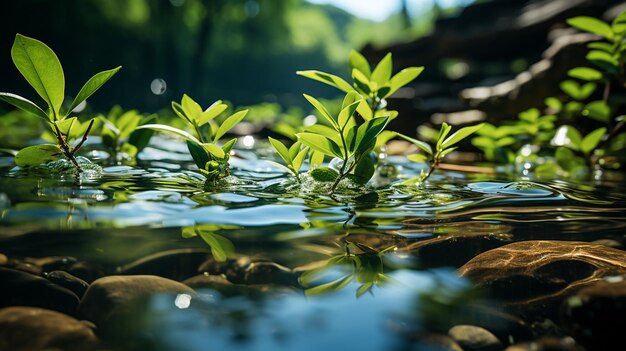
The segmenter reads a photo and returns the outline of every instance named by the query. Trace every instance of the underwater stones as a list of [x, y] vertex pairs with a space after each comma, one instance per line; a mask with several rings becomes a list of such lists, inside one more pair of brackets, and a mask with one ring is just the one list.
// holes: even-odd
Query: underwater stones
[[18, 270], [4, 268], [0, 268], [0, 280], [2, 284], [0, 291], [0, 307], [15, 306], [29, 306], [45, 308], [65, 313], [70, 315], [74, 314], [79, 303], [79, 298], [75, 293], [48, 280], [39, 276]]
[[298, 287], [300, 286], [297, 280], [297, 274], [290, 269], [274, 262], [254, 259], [247, 257], [242, 257], [235, 259], [229, 259], [223, 262], [216, 261], [215, 259], [211, 258], [204, 262], [197, 270], [202, 273], [206, 272], [212, 275], [224, 275], [228, 281], [237, 284], [271, 284], [284, 285]]
[[0, 310], [0, 350], [23, 351], [41, 350], [68, 351], [78, 351], [91, 350], [96, 348], [98, 341], [92, 330], [85, 324], [69, 316], [57, 312], [39, 308], [29, 307], [7, 307]]
[[534, 318], [555, 314], [559, 302], [584, 287], [589, 286], [599, 281], [604, 277], [626, 273], [626, 252], [608, 247], [584, 242], [537, 240], [512, 243], [480, 254], [458, 269], [459, 274], [475, 281], [479, 287], [489, 288], [490, 294], [507, 306], [519, 312], [527, 312], [533, 310], [537, 313]]
[[99, 278], [103, 277], [105, 275], [103, 271], [99, 268], [94, 265], [94, 264], [82, 261], [80, 261], [71, 265], [66, 271], [76, 277], [90, 283], [94, 281]]
[[508, 347], [503, 351], [584, 351], [584, 349], [579, 345], [570, 337], [559, 338], [557, 337], [545, 337], [538, 339], [531, 342], [519, 343]]
[[458, 325], [453, 327], [448, 331], [448, 335], [462, 347], [464, 351], [495, 351], [502, 350], [503, 346], [499, 339], [489, 331], [481, 327], [469, 325]]
[[183, 284], [172, 280], [156, 276], [140, 275], [134, 276], [109, 276], [98, 279], [92, 283], [86, 292], [78, 308], [78, 315], [83, 318], [93, 322], [99, 327], [113, 317], [124, 315], [127, 311], [135, 302], [152, 294], [163, 293], [174, 293], [194, 295], [194, 290]]
[[79, 298], [82, 297], [89, 286], [90, 285], [83, 280], [63, 271], [53, 271], [44, 275], [50, 281], [71, 291], [75, 293]]
[[225, 297], [238, 296], [248, 296], [262, 294], [271, 294], [276, 295], [291, 294], [295, 292], [295, 290], [291, 288], [271, 284], [255, 285], [248, 285], [234, 284], [221, 276], [204, 274], [198, 275], [185, 280], [182, 282], [195, 290], [204, 289], [210, 289], [218, 292]]
[[8, 262], [8, 257], [5, 255], [0, 253], [0, 266], [5, 266], [7, 265], [9, 261]]
[[415, 350], [422, 350], [445, 351], [465, 351], [460, 345], [451, 338], [446, 335], [436, 333], [424, 332], [425, 333], [420, 333], [410, 336], [411, 347], [406, 349]]
[[581, 290], [564, 302], [561, 313], [561, 319], [566, 329], [570, 332], [572, 336], [589, 350], [608, 350], [617, 345], [623, 344], [623, 332], [626, 319], [626, 281], [622, 275], [614, 277], [609, 277], [605, 280]]
[[176, 249], [156, 253], [142, 258], [118, 268], [118, 274], [125, 275], [155, 275], [166, 278], [181, 281], [193, 276], [197, 273], [197, 267], [205, 261], [210, 254], [210, 250], [202, 249]]

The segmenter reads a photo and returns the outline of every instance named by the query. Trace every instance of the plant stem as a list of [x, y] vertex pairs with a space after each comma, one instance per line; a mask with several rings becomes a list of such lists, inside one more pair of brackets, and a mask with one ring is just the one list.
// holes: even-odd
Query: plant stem
[[87, 138], [94, 123], [94, 120], [92, 119], [89, 124], [82, 138], [78, 144], [72, 149], [71, 154], [74, 155], [82, 146], [87, 139]]
[[82, 169], [75, 158], [73, 153], [63, 136], [59, 128], [56, 124], [53, 123], [53, 124], [55, 128], [55, 134], [57, 138], [59, 145], [63, 151], [64, 152], [64, 156], [70, 160], [74, 165], [76, 168], [78, 173], [82, 173]]

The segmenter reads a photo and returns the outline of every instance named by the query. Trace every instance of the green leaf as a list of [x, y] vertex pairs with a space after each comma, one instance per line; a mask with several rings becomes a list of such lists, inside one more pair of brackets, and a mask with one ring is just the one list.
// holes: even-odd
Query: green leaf
[[358, 100], [343, 108], [339, 114], [338, 118], [338, 122], [340, 129], [344, 129], [348, 122], [352, 117], [357, 109], [362, 100]]
[[346, 275], [334, 281], [327, 283], [305, 290], [305, 295], [310, 296], [333, 292], [340, 290], [343, 288], [353, 280], [353, 275]]
[[591, 49], [603, 51], [610, 53], [614, 52], [613, 51], [613, 47], [610, 43], [604, 42], [592, 42], [587, 45], [588, 48]]
[[589, 82], [581, 86], [575, 81], [571, 80], [561, 81], [560, 86], [561, 90], [574, 99], [580, 101], [587, 99], [595, 90], [597, 86], [594, 82]]
[[203, 148], [201, 144], [187, 140], [186, 143], [190, 154], [196, 165], [199, 169], [204, 169], [206, 165], [210, 160], [206, 150]]
[[319, 124], [306, 127], [304, 131], [307, 132], [317, 134], [325, 137], [331, 140], [338, 145], [342, 145], [341, 137], [339, 132], [327, 126]]
[[203, 111], [200, 105], [194, 100], [186, 94], [184, 94], [181, 103], [182, 108], [186, 117], [192, 121], [198, 123]]
[[614, 39], [613, 38], [613, 32], [610, 27], [607, 23], [595, 18], [586, 16], [580, 16], [568, 19], [567, 22], [569, 25], [584, 31], [599, 35], [610, 40]]
[[228, 239], [224, 237], [214, 233], [206, 231], [198, 231], [199, 236], [208, 244], [211, 249], [211, 252], [215, 260], [219, 262], [223, 262], [234, 255], [235, 249], [233, 243]]
[[562, 102], [558, 99], [554, 97], [549, 97], [544, 100], [544, 104], [552, 109], [557, 111], [557, 112], [561, 110], [563, 106], [562, 107]]
[[355, 177], [353, 179], [359, 183], [364, 185], [371, 179], [375, 172], [375, 161], [369, 155], [365, 155], [356, 165], [353, 173]]
[[51, 144], [43, 144], [39, 145], [30, 146], [20, 150], [15, 156], [14, 161], [17, 166], [23, 167], [36, 166], [46, 162], [57, 160], [63, 156], [63, 152], [57, 145]]
[[585, 136], [582, 140], [580, 144], [580, 149], [583, 153], [588, 154], [596, 148], [600, 142], [605, 133], [607, 129], [604, 127], [595, 130]]
[[300, 151], [302, 145], [301, 142], [297, 141], [292, 144], [292, 145], [288, 150], [289, 152], [290, 160], [294, 160], [297, 155]]
[[296, 134], [298, 138], [303, 144], [308, 146], [312, 149], [321, 152], [326, 155], [339, 157], [343, 157], [339, 147], [335, 142], [330, 139], [323, 136], [311, 133], [304, 132]]
[[292, 162], [292, 166], [294, 173], [298, 173], [301, 167], [308, 152], [308, 148], [303, 148], [305, 149], [300, 150], [298, 154], [294, 157]]
[[354, 91], [350, 91], [352, 92], [347, 93], [344, 97], [341, 108], [342, 110], [344, 109], [355, 102], [359, 101], [359, 103], [362, 99], [362, 97], [358, 92]]
[[365, 99], [363, 99], [357, 108], [358, 113], [363, 119], [365, 121], [372, 119], [374, 117], [370, 108]]
[[339, 129], [336, 121], [335, 120], [324, 106], [315, 98], [306, 94], [302, 94], [312, 106], [313, 105], [328, 122], [331, 125], [336, 129], [338, 130]]
[[582, 158], [578, 156], [571, 150], [565, 147], [557, 147], [555, 154], [555, 158], [559, 166], [564, 170], [570, 173], [573, 173], [580, 169], [586, 169], [586, 162]]
[[277, 152], [279, 155], [288, 165], [292, 163], [292, 159], [290, 155], [289, 151], [286, 146], [279, 141], [271, 137], [267, 137], [270, 143]]
[[207, 123], [215, 118], [227, 109], [228, 105], [224, 104], [220, 99], [210, 106], [199, 116], [197, 121], [199, 126], [201, 126]]
[[407, 159], [413, 162], [422, 163], [423, 163], [429, 160], [429, 158], [427, 155], [423, 154], [410, 154], [412, 155], [407, 155]]
[[335, 87], [347, 93], [348, 92], [354, 90], [351, 85], [341, 78], [337, 76], [323, 72], [318, 71], [314, 70], [309, 70], [305, 71], [297, 71], [296, 74], [330, 85]]
[[327, 167], [319, 167], [311, 170], [309, 173], [314, 180], [321, 182], [333, 182], [339, 177], [339, 173], [336, 171]]
[[355, 50], [351, 50], [349, 57], [349, 66], [351, 73], [355, 69], [359, 70], [362, 73], [368, 78], [371, 76], [371, 69], [369, 64], [365, 57]]
[[324, 153], [315, 150], [311, 150], [310, 155], [309, 163], [311, 168], [316, 168], [320, 167], [323, 163], [324, 159]]
[[141, 117], [136, 111], [132, 110], [126, 112], [119, 117], [116, 124], [118, 127], [120, 132], [119, 135], [120, 139], [124, 139], [128, 138], [131, 133], [136, 129], [141, 119]]
[[533, 108], [520, 112], [518, 116], [520, 120], [531, 123], [535, 123], [538, 120], [541, 115], [540, 111], [536, 108]]
[[54, 123], [58, 128], [63, 135], [69, 135], [73, 124], [78, 121], [77, 117], [70, 117], [72, 118], [68, 118], [54, 122]]
[[54, 116], [59, 116], [59, 111], [64, 99], [65, 81], [63, 70], [61, 65], [55, 53], [46, 45], [38, 40], [17, 34], [11, 50], [11, 56], [16, 67], [28, 82], [46, 102], [54, 113]]
[[199, 140], [192, 135], [182, 130], [167, 125], [159, 124], [146, 124], [138, 127], [137, 130], [144, 129], [150, 129], [158, 131], [171, 133], [182, 137], [187, 140], [192, 141], [196, 143], [201, 144]]
[[245, 117], [249, 110], [244, 110], [236, 113], [227, 118], [219, 127], [215, 133], [213, 140], [214, 143], [217, 143], [221, 137], [241, 121]]
[[587, 104], [584, 108], [582, 112], [583, 115], [599, 121], [605, 123], [609, 123], [611, 115], [611, 110], [609, 106], [602, 100], [594, 101]]
[[202, 144], [203, 148], [209, 153], [215, 157], [222, 159], [226, 156], [224, 150], [215, 144], [211, 143], [204, 143], [206, 144]]
[[121, 65], [113, 69], [100, 72], [96, 74], [87, 81], [80, 90], [77, 95], [74, 99], [69, 108], [67, 114], [69, 114], [81, 103], [87, 99], [121, 69]]
[[177, 102], [173, 101], [172, 100], [171, 105], [172, 109], [178, 117], [179, 117], [184, 121], [189, 124], [193, 126], [193, 122], [192, 121], [185, 113], [182, 106]]
[[378, 64], [373, 71], [371, 76], [371, 80], [381, 85], [386, 84], [390, 80], [392, 72], [392, 56], [389, 52]]
[[2, 92], [0, 95], [0, 100], [4, 101], [24, 111], [32, 113], [46, 121], [50, 121], [49, 116], [39, 107], [34, 103], [27, 99], [15, 94]]
[[183, 238], [187, 239], [198, 236], [197, 235], [197, 233], [194, 227], [183, 227], [182, 229], [182, 233], [181, 233]]
[[390, 119], [386, 116], [384, 117], [380, 117], [374, 118], [366, 122], [359, 126], [355, 138], [355, 145], [354, 150], [357, 152], [361, 152], [373, 142], [374, 142], [377, 136], [383, 131], [387, 124]]
[[587, 81], [595, 81], [603, 79], [603, 74], [599, 71], [591, 68], [585, 67], [576, 67], [568, 71], [568, 75], [573, 78], [575, 78]]
[[591, 61], [591, 62], [600, 67], [608, 70], [611, 72], [617, 72], [619, 64], [618, 60], [608, 53], [603, 51], [594, 50], [589, 52], [586, 56], [587, 60]]
[[400, 88], [404, 86], [412, 81], [420, 75], [423, 71], [425, 67], [411, 67], [405, 69], [401, 71], [395, 75], [390, 79], [390, 86], [391, 90], [387, 94], [385, 97], [392, 94]]
[[[129, 144], [134, 145], [137, 149], [138, 153], [142, 151], [149, 143], [150, 140], [154, 133], [154, 130], [145, 129], [139, 130], [135, 129], [129, 136], [128, 141]], [[157, 119], [157, 115], [151, 115], [146, 117], [145, 117], [140, 120], [140, 124], [147, 124], [152, 122], [156, 122]]]
[[470, 135], [474, 133], [482, 127], [483, 123], [476, 125], [462, 128], [453, 134], [443, 141], [441, 145], [443, 150], [449, 148]]
[[433, 151], [431, 146], [428, 144], [424, 142], [418, 140], [399, 133], [396, 135], [412, 143], [425, 152], [429, 155], [433, 156]]
[[233, 147], [237, 140], [237, 138], [234, 138], [223, 144], [222, 149], [224, 153], [226, 156], [230, 155], [230, 153]]
[[352, 77], [355, 83], [355, 85], [363, 94], [368, 95], [372, 92], [372, 89], [370, 85], [370, 80], [360, 71], [356, 69], [352, 69]]
[[554, 145], [559, 146], [566, 146], [574, 150], [580, 150], [580, 146], [582, 139], [580, 132], [573, 127], [568, 125], [562, 125], [557, 131], [553, 140], [552, 141]]
[[612, 29], [615, 33], [616, 34], [622, 34], [626, 33], [626, 11], [622, 11], [612, 22]]

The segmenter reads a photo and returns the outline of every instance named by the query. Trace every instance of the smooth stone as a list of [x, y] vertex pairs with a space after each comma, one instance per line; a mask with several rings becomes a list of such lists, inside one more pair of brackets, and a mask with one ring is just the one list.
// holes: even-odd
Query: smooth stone
[[81, 351], [97, 349], [98, 341], [91, 328], [83, 323], [69, 316], [54, 311], [31, 307], [7, 307], [0, 310], [0, 350], [23, 351], [45, 350], [54, 351]]
[[252, 259], [249, 257], [241, 257], [236, 259], [229, 259], [223, 262], [219, 262], [212, 258], [202, 263], [198, 269], [199, 273], [207, 273], [211, 275], [224, 275], [228, 281], [237, 284], [272, 284], [299, 287], [298, 279], [298, 275], [288, 268], [274, 262]]
[[561, 322], [574, 338], [589, 350], [609, 350], [612, 346], [623, 344], [624, 325], [626, 321], [626, 276], [607, 277], [606, 280], [581, 290], [564, 302], [561, 315]]
[[137, 301], [153, 294], [164, 293], [171, 293], [195, 295], [194, 290], [187, 286], [179, 282], [157, 276], [141, 275], [134, 276], [109, 276], [98, 279], [91, 284], [87, 290], [78, 308], [78, 317], [94, 322], [99, 328], [113, 316], [122, 314]]
[[8, 257], [6, 255], [2, 254], [0, 254], [0, 266], [4, 266], [8, 265], [9, 261]]
[[18, 270], [5, 268], [0, 267], [0, 280], [2, 283], [2, 289], [0, 289], [0, 307], [17, 306], [29, 306], [45, 308], [61, 312], [73, 316], [79, 303], [79, 297], [73, 292], [42, 277]]
[[460, 275], [472, 279], [480, 288], [487, 288], [494, 299], [502, 302], [508, 308], [535, 320], [546, 318], [556, 320], [561, 302], [581, 289], [601, 281], [603, 277], [626, 273], [626, 252], [621, 250], [585, 242], [543, 240], [533, 240], [509, 244], [483, 253], [475, 257], [458, 269]]
[[431, 351], [464, 351], [462, 347], [450, 337], [446, 335], [435, 333], [418, 333], [409, 337], [410, 341], [410, 345], [405, 349], [419, 351], [426, 350]]
[[83, 280], [63, 271], [51, 271], [53, 272], [46, 273], [45, 276], [47, 279], [56, 284], [70, 290], [76, 294], [80, 298], [83, 296], [89, 286], [89, 284]]
[[295, 292], [297, 291], [292, 288], [267, 284], [261, 285], [248, 285], [234, 284], [221, 276], [205, 274], [201, 274], [185, 280], [182, 283], [194, 289], [194, 290], [207, 289], [215, 290], [225, 297], [259, 295], [263, 294], [284, 295], [297, 293]]
[[503, 349], [503, 346], [500, 340], [493, 334], [489, 331], [481, 327], [470, 325], [458, 325], [453, 327], [448, 331], [448, 335], [462, 347], [464, 351], [498, 351]]
[[551, 337], [544, 337], [537, 340], [530, 342], [516, 344], [508, 347], [503, 351], [584, 351], [586, 350], [576, 343], [572, 338], [568, 337], [563, 338]]
[[590, 243], [594, 244], [601, 245], [618, 249], [623, 249], [623, 247], [622, 243], [616, 240], [612, 239], [599, 239], [592, 242]]
[[69, 256], [48, 256], [50, 257], [31, 258], [33, 257], [24, 258], [23, 261], [37, 266], [41, 267], [42, 271], [46, 272], [58, 270], [65, 270], [69, 268], [73, 264], [77, 262], [76, 258]]
[[79, 261], [69, 267], [66, 271], [76, 277], [90, 283], [104, 276], [105, 274], [101, 269], [96, 266], [92, 264], [87, 262]]
[[191, 277], [197, 274], [197, 267], [210, 257], [210, 250], [202, 249], [176, 249], [156, 253], [142, 258], [118, 268], [117, 273], [121, 275], [156, 275], [166, 278], [181, 281]]

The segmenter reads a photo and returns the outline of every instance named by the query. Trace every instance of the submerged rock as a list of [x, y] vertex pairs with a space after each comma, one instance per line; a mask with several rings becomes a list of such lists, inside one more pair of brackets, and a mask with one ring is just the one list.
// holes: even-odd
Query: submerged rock
[[89, 284], [83, 280], [63, 271], [53, 271], [46, 274], [46, 278], [52, 282], [69, 290], [75, 293], [79, 298], [83, 296], [89, 286]]
[[562, 309], [561, 320], [571, 335], [589, 350], [606, 350], [613, 349], [617, 345], [623, 344], [623, 331], [626, 318], [626, 279], [622, 276], [608, 278], [603, 281], [581, 290], [565, 302]]
[[110, 319], [121, 315], [125, 315], [137, 300], [153, 294], [162, 293], [174, 293], [194, 295], [195, 293], [193, 289], [179, 282], [157, 276], [139, 275], [134, 276], [108, 276], [94, 281], [87, 290], [78, 308], [78, 315], [82, 318], [86, 319], [95, 323], [99, 328]]
[[197, 274], [197, 267], [205, 261], [210, 255], [210, 250], [202, 249], [176, 249], [156, 253], [142, 258], [118, 268], [118, 274], [127, 275], [156, 275], [162, 277], [179, 281], [189, 278]]
[[297, 280], [298, 275], [288, 268], [274, 262], [254, 259], [247, 257], [242, 257], [235, 259], [229, 259], [223, 263], [211, 258], [204, 262], [197, 270], [202, 273], [208, 273], [212, 275], [224, 275], [228, 281], [238, 284], [271, 284], [284, 285], [298, 287], [300, 286]]
[[459, 275], [471, 278], [481, 287], [489, 287], [490, 294], [510, 308], [524, 314], [535, 311], [535, 320], [545, 317], [555, 318], [560, 302], [577, 291], [600, 281], [603, 277], [626, 273], [626, 252], [608, 247], [584, 242], [536, 240], [513, 243], [482, 253], [458, 269]]
[[27, 307], [9, 307], [0, 309], [0, 350], [23, 351], [43, 350], [66, 351], [77, 351], [92, 350], [96, 348], [98, 340], [91, 329], [85, 324], [71, 317], [57, 312], [39, 308]]
[[448, 331], [448, 335], [462, 347], [464, 351], [497, 351], [502, 350], [503, 346], [500, 340], [496, 336], [486, 329], [477, 326], [469, 325], [458, 325], [453, 327]]
[[0, 280], [2, 284], [0, 291], [0, 307], [17, 306], [29, 306], [45, 308], [65, 313], [70, 315], [74, 314], [79, 302], [79, 298], [75, 293], [48, 280], [39, 276], [18, 270], [4, 268], [0, 268]]
[[418, 333], [410, 336], [411, 346], [407, 349], [416, 350], [422, 350], [445, 351], [464, 351], [464, 349], [456, 342], [453, 339], [446, 335], [434, 333]]
[[537, 340], [530, 342], [516, 344], [508, 347], [503, 351], [584, 351], [586, 350], [576, 343], [572, 338], [568, 337], [563, 338], [551, 337], [544, 337]]
[[221, 276], [202, 274], [185, 280], [183, 283], [196, 290], [201, 289], [209, 289], [214, 290], [226, 297], [239, 296], [246, 296], [264, 294], [282, 295], [295, 293], [296, 290], [290, 288], [271, 284], [253, 285], [248, 285], [234, 284]]

